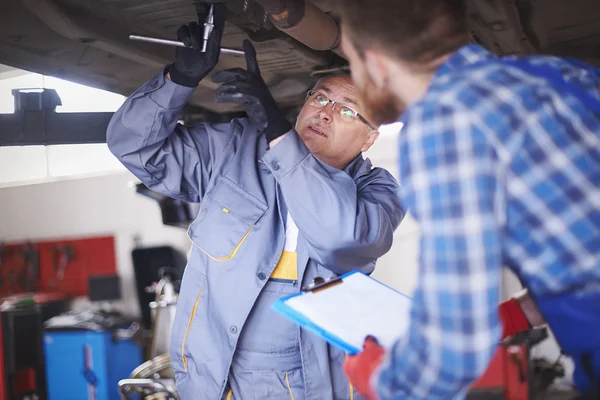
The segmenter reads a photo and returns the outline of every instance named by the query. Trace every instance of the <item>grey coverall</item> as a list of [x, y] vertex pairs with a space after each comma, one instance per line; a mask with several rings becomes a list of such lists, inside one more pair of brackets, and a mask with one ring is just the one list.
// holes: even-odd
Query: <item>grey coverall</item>
[[398, 183], [386, 170], [375, 168], [360, 155], [344, 170], [335, 169], [321, 162], [311, 154], [294, 130], [270, 151], [264, 138], [247, 119], [235, 119], [229, 123], [199, 123], [187, 128], [177, 123], [178, 115], [194, 89], [178, 85], [165, 78], [162, 71], [131, 95], [113, 117], [108, 128], [107, 141], [111, 152], [151, 190], [182, 200], [201, 203], [199, 214], [187, 232], [193, 244], [182, 283], [173, 330], [170, 355], [181, 399], [304, 399], [319, 400], [358, 399], [341, 369], [345, 353], [297, 326], [270, 309], [275, 299], [295, 292], [318, 276], [325, 277], [358, 269], [366, 273], [372, 272], [377, 259], [391, 248], [394, 231], [404, 217]]

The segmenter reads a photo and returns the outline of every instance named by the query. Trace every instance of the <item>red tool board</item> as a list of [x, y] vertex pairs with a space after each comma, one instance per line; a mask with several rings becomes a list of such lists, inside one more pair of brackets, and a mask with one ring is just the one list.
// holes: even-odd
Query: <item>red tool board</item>
[[88, 296], [88, 277], [93, 276], [115, 275], [116, 271], [115, 241], [113, 236], [97, 237], [43, 241], [16, 242], [4, 245], [1, 253], [0, 274], [0, 298], [11, 295], [28, 292], [59, 292], [71, 297]]

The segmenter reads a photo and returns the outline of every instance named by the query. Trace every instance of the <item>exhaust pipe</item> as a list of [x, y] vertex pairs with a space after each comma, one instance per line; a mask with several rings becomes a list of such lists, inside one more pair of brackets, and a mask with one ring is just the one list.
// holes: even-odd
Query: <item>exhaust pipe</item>
[[331, 17], [313, 4], [307, 0], [256, 0], [266, 11], [272, 23], [279, 29], [312, 49], [320, 51], [325, 51], [330, 50], [343, 57], [344, 57], [339, 46], [341, 38], [339, 26]]

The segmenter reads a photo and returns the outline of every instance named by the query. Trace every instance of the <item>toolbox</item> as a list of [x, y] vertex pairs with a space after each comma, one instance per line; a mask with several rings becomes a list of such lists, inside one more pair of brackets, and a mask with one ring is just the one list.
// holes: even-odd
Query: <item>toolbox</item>
[[45, 365], [48, 400], [119, 400], [118, 382], [122, 379], [128, 378], [132, 371], [143, 362], [142, 349], [130, 334], [119, 334], [126, 329], [86, 329], [81, 327], [77, 329], [47, 329], [44, 335]]
[[475, 382], [471, 386], [465, 400], [546, 400], [552, 398], [571, 399], [571, 392], [554, 392], [549, 388], [555, 379], [564, 377], [565, 372], [563, 366], [557, 362], [551, 363], [543, 359], [531, 359], [531, 349], [549, 337], [547, 327], [540, 327], [520, 332], [503, 340], [485, 373]]

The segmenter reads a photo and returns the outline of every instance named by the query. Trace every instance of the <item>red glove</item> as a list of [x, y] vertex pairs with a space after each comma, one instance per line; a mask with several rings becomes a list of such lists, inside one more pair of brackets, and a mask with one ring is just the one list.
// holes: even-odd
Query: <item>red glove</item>
[[348, 357], [345, 362], [343, 368], [350, 382], [354, 387], [358, 393], [370, 400], [376, 400], [377, 396], [370, 384], [371, 377], [375, 369], [379, 366], [383, 359], [385, 354], [384, 348], [380, 346], [374, 338], [369, 336], [365, 341], [362, 352], [354, 356]]
[[522, 331], [530, 330], [530, 324], [517, 299], [513, 298], [500, 304], [499, 309], [500, 318], [504, 325], [504, 329], [502, 339]]

